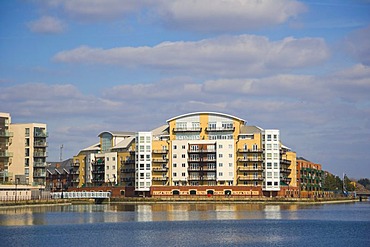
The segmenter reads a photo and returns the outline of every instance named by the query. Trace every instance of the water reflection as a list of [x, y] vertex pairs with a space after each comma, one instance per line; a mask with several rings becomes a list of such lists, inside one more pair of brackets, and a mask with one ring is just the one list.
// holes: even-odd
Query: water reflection
[[[248, 219], [253, 220], [264, 219], [273, 220], [288, 219], [293, 220], [305, 218], [310, 219], [315, 219], [315, 209], [328, 210], [335, 206], [311, 205], [289, 205], [241, 204], [235, 204], [177, 203], [139, 204], [132, 204], [116, 203], [118, 204], [89, 205], [62, 205], [14, 208], [0, 208], [0, 225], [49, 225], [72, 224], [85, 224], [109, 222], [129, 222], [174, 221], [196, 221], [219, 220], [237, 220]], [[343, 208], [345, 206], [338, 206]]]

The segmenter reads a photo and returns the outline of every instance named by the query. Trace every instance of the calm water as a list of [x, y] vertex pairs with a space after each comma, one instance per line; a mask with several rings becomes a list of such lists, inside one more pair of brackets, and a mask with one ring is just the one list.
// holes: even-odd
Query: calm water
[[74, 205], [0, 209], [0, 246], [157, 246], [306, 246], [370, 246], [370, 202], [317, 205], [271, 205], [249, 204], [181, 204], [129, 205], [121, 204], [99, 205]]

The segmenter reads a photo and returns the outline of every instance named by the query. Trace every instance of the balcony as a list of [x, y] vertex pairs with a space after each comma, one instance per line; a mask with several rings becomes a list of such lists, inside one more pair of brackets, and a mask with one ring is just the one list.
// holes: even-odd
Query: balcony
[[35, 178], [37, 177], [41, 177], [45, 178], [46, 176], [46, 172], [37, 172], [33, 174], [34, 179]]
[[164, 163], [168, 162], [168, 159], [166, 158], [158, 158], [160, 159], [156, 158], [158, 159], [153, 159], [153, 162], [156, 163]]
[[284, 159], [280, 160], [280, 163], [283, 164], [290, 165], [291, 163], [291, 161], [289, 160]]
[[166, 167], [162, 167], [160, 168], [153, 168], [152, 170], [155, 172], [167, 172], [168, 168]]
[[193, 127], [195, 128], [175, 128], [174, 127], [173, 132], [201, 132], [202, 128], [198, 127]]
[[165, 177], [153, 177], [153, 181], [167, 181], [168, 177], [167, 176]]
[[238, 176], [238, 180], [243, 181], [262, 181], [263, 179], [263, 177], [261, 176]]
[[34, 132], [34, 137], [39, 138], [44, 138], [48, 137], [48, 132]]
[[168, 152], [168, 150], [152, 150], [153, 154], [167, 154]]
[[261, 168], [245, 167], [240, 167], [239, 166], [238, 171], [243, 172], [261, 172], [264, 170]]
[[232, 127], [208, 127], [206, 128], [206, 132], [219, 132], [230, 131], [234, 131], [235, 129], [236, 128], [232, 126]]
[[34, 152], [33, 158], [34, 157], [47, 157], [47, 153], [45, 152]]
[[240, 159], [239, 157], [237, 161], [240, 162], [260, 162], [264, 160], [260, 157], [255, 157], [249, 158], [245, 157], [241, 157]]
[[133, 168], [124, 168], [126, 169], [121, 169], [121, 172], [124, 173], [134, 173], [135, 171], [135, 169]]
[[216, 177], [212, 176], [192, 176], [188, 178], [188, 181], [216, 181]]
[[4, 131], [0, 131], [0, 137], [13, 137], [14, 136], [13, 132], [9, 132], [8, 130], [2, 130]]
[[80, 166], [80, 162], [78, 161], [74, 162], [70, 165], [73, 167], [79, 167]]
[[46, 167], [47, 166], [46, 162], [42, 161], [37, 161], [33, 163], [33, 166], [36, 167]]
[[34, 143], [34, 147], [47, 147], [48, 145], [48, 143], [44, 141], [35, 141]]
[[216, 153], [216, 150], [214, 149], [200, 149], [196, 150], [188, 150], [188, 153]]
[[93, 170], [92, 173], [95, 174], [101, 174], [105, 173], [105, 170]]
[[133, 159], [128, 159], [126, 160], [122, 160], [121, 163], [122, 165], [127, 164], [134, 164], [135, 162], [135, 160]]
[[75, 170], [77, 171], [71, 171], [71, 174], [74, 175], [78, 175], [79, 174], [79, 170]]
[[263, 149], [238, 149], [238, 152], [241, 153], [262, 153], [263, 151]]
[[4, 151], [0, 151], [0, 158], [8, 158], [13, 157], [13, 153], [12, 152]]

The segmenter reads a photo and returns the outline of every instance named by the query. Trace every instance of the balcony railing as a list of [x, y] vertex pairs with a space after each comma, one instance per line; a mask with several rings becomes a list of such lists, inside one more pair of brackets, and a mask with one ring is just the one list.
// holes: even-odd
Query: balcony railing
[[214, 149], [205, 149], [191, 150], [192, 149], [188, 150], [188, 153], [216, 153], [216, 150]]
[[133, 159], [129, 159], [125, 160], [123, 160], [122, 159], [121, 164], [134, 164], [135, 162], [135, 160]]
[[159, 158], [161, 159], [156, 158], [158, 159], [153, 159], [153, 162], [158, 163], [158, 162], [163, 163], [169, 162], [168, 161], [168, 159], [166, 158]]
[[34, 132], [34, 137], [37, 137], [44, 138], [48, 137], [48, 132]]
[[34, 143], [34, 147], [47, 147], [48, 145], [48, 143], [43, 141], [37, 141], [35, 142]]
[[35, 162], [33, 164], [34, 167], [46, 167], [47, 166], [46, 162], [42, 161], [41, 162], [39, 161]]
[[262, 181], [263, 179], [263, 177], [261, 176], [238, 176], [238, 180], [245, 181]]
[[0, 137], [13, 137], [14, 135], [14, 133], [12, 132], [10, 132], [6, 130], [2, 131], [0, 131]]
[[0, 157], [2, 158], [6, 158], [13, 157], [13, 153], [12, 152], [4, 151], [0, 151]]
[[74, 162], [70, 165], [73, 167], [79, 167], [80, 166], [80, 162]]
[[153, 171], [156, 172], [165, 172], [169, 169], [166, 167], [162, 167], [160, 168], [153, 168]]
[[193, 127], [191, 128], [174, 128], [173, 131], [176, 132], [201, 132], [202, 128], [198, 127]]
[[263, 151], [263, 149], [238, 149], [238, 152], [241, 153], [262, 153]]
[[235, 129], [235, 127], [207, 127], [206, 130], [208, 132], [215, 132], [230, 131], [234, 131]]
[[167, 181], [168, 177], [167, 176], [165, 177], [153, 177], [153, 180], [156, 181]]
[[45, 152], [34, 152], [33, 158], [34, 157], [47, 157], [47, 153]]
[[260, 157], [254, 157], [250, 158], [242, 157], [237, 159], [239, 160], [237, 161], [244, 162], [260, 162], [264, 160]]
[[46, 177], [46, 172], [36, 172], [38, 173], [34, 173], [33, 176], [34, 177]]
[[240, 167], [239, 166], [238, 171], [243, 172], [260, 172], [264, 170], [261, 168], [245, 167]]
[[162, 150], [164, 149], [160, 150], [153, 150], [151, 151], [155, 154], [164, 154], [168, 153], [168, 150]]

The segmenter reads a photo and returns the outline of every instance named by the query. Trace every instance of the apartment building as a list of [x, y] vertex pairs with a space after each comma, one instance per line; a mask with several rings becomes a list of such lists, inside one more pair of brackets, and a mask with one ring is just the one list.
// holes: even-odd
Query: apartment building
[[[86, 177], [78, 176], [85, 181], [77, 183], [79, 186], [108, 185], [114, 177], [115, 185], [123, 187], [126, 194], [149, 196], [227, 194], [233, 195], [268, 196], [275, 196], [282, 192], [288, 185], [293, 190], [296, 185], [296, 176], [290, 173], [296, 170], [295, 159], [295, 153], [281, 143], [279, 130], [273, 129], [263, 129], [259, 127], [246, 125], [246, 121], [240, 118], [222, 113], [210, 112], [197, 112], [177, 116], [166, 121], [167, 123], [149, 132], [103, 132], [99, 135], [100, 143], [81, 151], [73, 160], [79, 173], [84, 173]], [[95, 178], [90, 180], [86, 173], [90, 165], [85, 158], [90, 156], [93, 165], [91, 176]], [[94, 177], [94, 172], [99, 175]], [[113, 163], [107, 164], [108, 160]]]
[[323, 185], [325, 173], [322, 169], [322, 165], [321, 164], [317, 164], [306, 159], [302, 157], [298, 157], [297, 160], [297, 174], [301, 193], [314, 191], [322, 191], [323, 189]]
[[14, 154], [9, 151], [9, 147], [12, 141], [13, 134], [10, 130], [11, 117], [9, 113], [1, 113], [0, 111], [0, 183], [3, 183], [10, 182], [9, 173], [9, 167], [13, 160], [13, 155]]
[[0, 131], [1, 161], [0, 170], [2, 177], [0, 181], [21, 184], [25, 184], [37, 186], [45, 186], [46, 178], [46, 174], [47, 140], [48, 135], [47, 130], [47, 125], [42, 123], [11, 123], [11, 118], [9, 113], [0, 113]]

